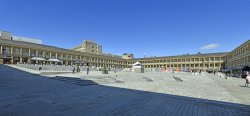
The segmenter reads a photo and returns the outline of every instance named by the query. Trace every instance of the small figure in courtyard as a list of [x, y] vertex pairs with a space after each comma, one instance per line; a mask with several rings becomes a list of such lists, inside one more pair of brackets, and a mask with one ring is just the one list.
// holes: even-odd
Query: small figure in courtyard
[[42, 69], [42, 67], [39, 67], [39, 71], [43, 70]]
[[80, 72], [80, 66], [77, 66], [77, 72]]
[[246, 75], [246, 81], [245, 86], [248, 87], [248, 85], [250, 82], [250, 76], [249, 72], [246, 72], [247, 77]]
[[195, 70], [192, 70], [192, 75], [195, 75]]
[[73, 71], [72, 69], [73, 73], [72, 71], [73, 75], [75, 71], [75, 67], [73, 65]]
[[116, 71], [116, 66], [114, 69], [115, 74], [117, 70]]
[[89, 67], [87, 67], [87, 76], [89, 73]]

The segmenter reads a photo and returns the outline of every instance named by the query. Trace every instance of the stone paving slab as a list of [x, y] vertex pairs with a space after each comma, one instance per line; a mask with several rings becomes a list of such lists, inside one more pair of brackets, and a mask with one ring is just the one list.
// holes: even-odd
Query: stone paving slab
[[[35, 116], [39, 116], [76, 115], [82, 116], [83, 115], [122, 115], [120, 116], [137, 115], [150, 116], [154, 115], [199, 116], [250, 116], [250, 110], [249, 105], [246, 105], [234, 103], [203, 99], [169, 94], [123, 88], [107, 86], [103, 85], [81, 86], [47, 78], [42, 76], [35, 76], [29, 73], [25, 72], [2, 65], [0, 65], [0, 116]], [[153, 83], [152, 81], [147, 83]]]

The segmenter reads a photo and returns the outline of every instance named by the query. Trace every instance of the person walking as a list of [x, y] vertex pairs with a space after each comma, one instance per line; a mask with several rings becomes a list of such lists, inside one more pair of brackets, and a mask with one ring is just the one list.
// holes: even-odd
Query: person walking
[[172, 74], [174, 74], [175, 70], [176, 69], [172, 68]]
[[43, 70], [42, 69], [42, 67], [39, 67], [39, 71]]
[[89, 67], [87, 67], [87, 76], [89, 73]]
[[73, 73], [72, 71], [73, 75], [75, 71], [75, 67], [73, 65], [73, 71], [72, 69]]
[[77, 72], [80, 72], [80, 66], [77, 66]]
[[250, 82], [250, 76], [249, 72], [246, 72], [247, 77], [246, 75], [246, 81], [245, 86], [248, 87], [248, 85]]

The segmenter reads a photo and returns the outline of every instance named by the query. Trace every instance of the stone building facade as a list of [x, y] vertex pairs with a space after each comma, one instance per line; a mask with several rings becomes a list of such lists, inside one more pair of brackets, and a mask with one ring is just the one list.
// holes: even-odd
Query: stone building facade
[[[130, 67], [137, 61], [141, 62], [147, 68], [155, 68], [170, 67], [179, 68], [202, 69], [204, 70], [209, 69], [214, 69], [218, 70], [224, 67], [224, 61], [226, 53], [199, 54], [192, 55], [172, 56], [163, 57], [145, 58], [138, 58], [126, 59], [114, 57], [110, 57], [102, 55], [93, 54], [60, 48], [39, 44], [10, 40], [0, 39], [0, 43], [1, 51], [0, 49], [1, 59], [0, 63], [11, 63], [16, 64], [17, 62], [24, 63], [31, 63], [44, 64], [48, 63], [51, 64], [74, 65], [86, 65], [100, 67], [107, 66], [111, 68], [115, 66], [115, 67], [119, 67], [123, 68]], [[33, 57], [46, 59], [41, 61], [38, 60], [32, 61]], [[62, 62], [54, 62], [49, 60], [52, 59], [57, 59]]]
[[231, 68], [241, 68], [245, 66], [250, 66], [250, 40], [247, 41], [238, 47], [236, 48], [232, 51], [226, 55], [226, 67]]
[[124, 53], [122, 56], [123, 59], [134, 59], [134, 55], [130, 53]]
[[[109, 66], [107, 67], [112, 67], [114, 66], [124, 68], [127, 66], [125, 60], [123, 59], [112, 57], [105, 57], [107, 56], [93, 54], [66, 49], [50, 46], [45, 45], [26, 42], [10, 40], [0, 39], [0, 54], [1, 58], [0, 62], [1, 64], [5, 63], [16, 64], [17, 62], [24, 63], [48, 64], [52, 64], [71, 65], [86, 65], [98, 67]], [[43, 60], [34, 60], [33, 62], [32, 58], [36, 58], [45, 59]], [[54, 62], [54, 60], [49, 60], [52, 59], [56, 59], [60, 61], [61, 62]]]
[[81, 45], [73, 49], [74, 50], [60, 48], [52, 46], [21, 41], [10, 40], [0, 37], [0, 64], [8, 63], [15, 64], [19, 62], [22, 63], [50, 64], [69, 65], [85, 65], [98, 67], [102, 67], [106, 66], [111, 68], [114, 67], [124, 68], [131, 67], [134, 63], [138, 61], [143, 64], [145, 68], [175, 68], [179, 70], [186, 68], [193, 70], [219, 70], [226, 67], [240, 67], [250, 65], [250, 40], [249, 40], [229, 53], [225, 52], [218, 53], [198, 54], [187, 55], [169, 56], [160, 57], [140, 58], [134, 58], [133, 54], [125, 54], [121, 57], [113, 57], [106, 55], [102, 55], [102, 51], [94, 50], [95, 54], [91, 50], [85, 53], [83, 48], [89, 49], [85, 46], [90, 46], [90, 48], [99, 49], [101, 50], [101, 46], [100, 46], [95, 43], [90, 41], [86, 41]]
[[92, 54], [102, 55], [102, 46], [94, 42], [89, 40], [85, 40], [83, 43], [83, 44], [80, 45], [75, 47], [75, 48], [72, 49], [75, 51], [84, 52]]
[[220, 69], [225, 67], [224, 63], [225, 57], [225, 56], [227, 53], [228, 52], [224, 52], [220, 53], [216, 53], [202, 54], [184, 55], [174, 56], [158, 57], [144, 58], [133, 59], [127, 60], [129, 66], [130, 65], [131, 65], [138, 61], [144, 65], [146, 69], [147, 68], [163, 68], [161, 67], [170, 68], [175, 68], [179, 70], [182, 70], [183, 68], [192, 70], [196, 69], [197, 70], [220, 70]]

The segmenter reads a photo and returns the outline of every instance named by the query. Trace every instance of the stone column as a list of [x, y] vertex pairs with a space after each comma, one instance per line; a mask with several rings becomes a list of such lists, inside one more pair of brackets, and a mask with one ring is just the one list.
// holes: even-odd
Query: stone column
[[20, 59], [20, 63], [23, 63], [22, 59], [23, 61], [22, 56], [23, 58], [22, 53], [22, 48], [21, 46], [19, 53]]
[[11, 46], [11, 53], [10, 53], [12, 56], [13, 52], [13, 46]]
[[22, 57], [22, 47], [21, 47], [19, 52], [19, 56]]
[[70, 65], [68, 63], [69, 59], [68, 58], [68, 54], [65, 54], [65, 60], [66, 58], [65, 65]]
[[[46, 53], [45, 50], [43, 50], [42, 55], [42, 56], [45, 60], [46, 57]], [[42, 65], [46, 64], [45, 63], [45, 61], [42, 61]]]
[[13, 64], [14, 63], [13, 50], [13, 46], [11, 46], [11, 54], [10, 52], [11, 57], [11, 61], [9, 61]]
[[31, 54], [31, 50], [29, 49], [28, 49], [28, 54], [29, 58], [31, 55], [30, 52]]
[[31, 58], [30, 60], [31, 57], [31, 53], [30, 55], [31, 51], [32, 50], [28, 49], [28, 59], [27, 63], [31, 63]]
[[[55, 58], [58, 59], [58, 53], [56, 51], [55, 56]], [[58, 65], [58, 62], [55, 62], [56, 65]]]
[[[52, 54], [53, 53], [49, 52], [49, 60], [51, 58]], [[50, 66], [52, 63], [50, 60], [49, 62]]]
[[49, 54], [49, 58], [51, 58], [52, 53], [50, 51]]
[[35, 55], [36, 57], [40, 57], [38, 55], [38, 50], [36, 50]]
[[82, 56], [81, 55], [79, 56], [80, 62], [80, 66], [82, 66], [83, 65], [82, 60]]
[[71, 63], [70, 65], [73, 65], [73, 57], [74, 56], [70, 55], [70, 59]]
[[[38, 55], [38, 50], [36, 50], [35, 55], [36, 57], [40, 57]], [[38, 64], [38, 61], [36, 61], [36, 64]]]

